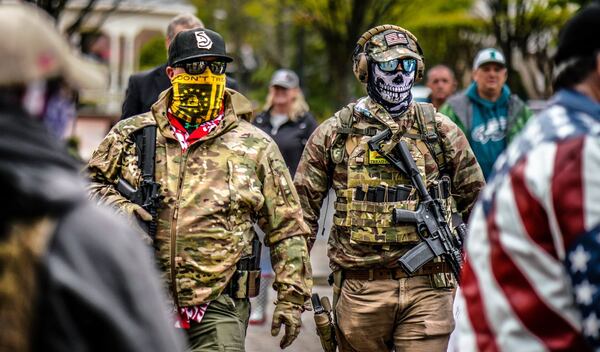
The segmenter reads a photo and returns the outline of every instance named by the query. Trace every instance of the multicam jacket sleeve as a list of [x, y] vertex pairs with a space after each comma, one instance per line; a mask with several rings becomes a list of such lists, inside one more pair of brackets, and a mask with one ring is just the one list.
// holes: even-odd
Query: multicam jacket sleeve
[[263, 186], [264, 204], [259, 213], [258, 224], [266, 234], [265, 242], [270, 248], [272, 265], [276, 276], [274, 286], [278, 293], [278, 300], [283, 300], [299, 304], [303, 304], [310, 296], [312, 285], [312, 274], [307, 245], [309, 230], [303, 219], [302, 209], [290, 175], [282, 156], [273, 141], [267, 148], [265, 157], [260, 169], [263, 174]]
[[449, 163], [452, 174], [452, 195], [456, 202], [458, 210], [466, 222], [477, 199], [479, 193], [485, 184], [485, 179], [473, 152], [466, 137], [460, 128], [445, 115], [438, 113], [436, 117], [437, 128], [443, 141], [445, 156], [445, 160]]
[[296, 173], [294, 182], [300, 198], [300, 203], [304, 212], [304, 219], [311, 230], [311, 234], [309, 242], [309, 248], [312, 248], [318, 231], [318, 220], [320, 215], [320, 211], [324, 198], [327, 196], [329, 183], [328, 176], [331, 161], [328, 154], [333, 140], [333, 134], [335, 130], [336, 119], [333, 117], [319, 125], [308, 140], [304, 150]]

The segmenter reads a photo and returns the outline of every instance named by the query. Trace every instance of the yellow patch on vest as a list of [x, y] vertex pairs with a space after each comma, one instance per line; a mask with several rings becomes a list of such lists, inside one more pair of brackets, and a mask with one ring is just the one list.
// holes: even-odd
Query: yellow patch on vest
[[370, 164], [389, 164], [389, 163], [384, 157], [380, 155], [377, 151], [369, 150], [368, 153], [368, 158], [367, 163]]

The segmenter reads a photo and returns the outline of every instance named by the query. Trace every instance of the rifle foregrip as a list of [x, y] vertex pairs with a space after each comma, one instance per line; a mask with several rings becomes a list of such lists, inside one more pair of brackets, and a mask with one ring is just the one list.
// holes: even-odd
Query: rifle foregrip
[[392, 215], [394, 224], [407, 223], [418, 223], [416, 212], [403, 209], [393, 209], [393, 213]]
[[422, 266], [436, 257], [435, 253], [431, 250], [428, 244], [424, 240], [407, 252], [398, 260], [404, 270], [411, 274], [415, 272], [422, 267]]
[[131, 201], [137, 204], [138, 199], [135, 199], [137, 190], [130, 184], [122, 178], [118, 178], [117, 182], [115, 186], [116, 190], [122, 195]]

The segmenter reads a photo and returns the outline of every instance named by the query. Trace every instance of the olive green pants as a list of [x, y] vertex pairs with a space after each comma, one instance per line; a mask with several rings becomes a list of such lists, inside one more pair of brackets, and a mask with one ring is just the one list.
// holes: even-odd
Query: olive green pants
[[250, 304], [248, 299], [232, 299], [230, 296], [223, 294], [209, 304], [201, 323], [191, 322], [190, 329], [186, 330], [188, 338], [188, 351], [199, 352], [199, 351], [240, 352], [246, 351], [244, 345], [250, 310]]
[[371, 281], [350, 279], [344, 280], [338, 302], [335, 309], [337, 325], [336, 335], [340, 352], [385, 351], [436, 352], [446, 351], [450, 333], [454, 330], [453, 307], [453, 288], [432, 288], [430, 276], [417, 276], [409, 278]]

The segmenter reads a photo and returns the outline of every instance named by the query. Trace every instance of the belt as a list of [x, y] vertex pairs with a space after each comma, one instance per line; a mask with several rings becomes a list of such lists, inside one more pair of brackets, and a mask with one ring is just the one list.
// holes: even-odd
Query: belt
[[398, 279], [407, 277], [428, 275], [440, 273], [449, 273], [450, 269], [446, 262], [429, 262], [412, 274], [409, 274], [401, 268], [385, 269], [376, 269], [354, 270], [344, 270], [343, 273], [344, 279], [370, 280], [368, 281], [377, 280]]

